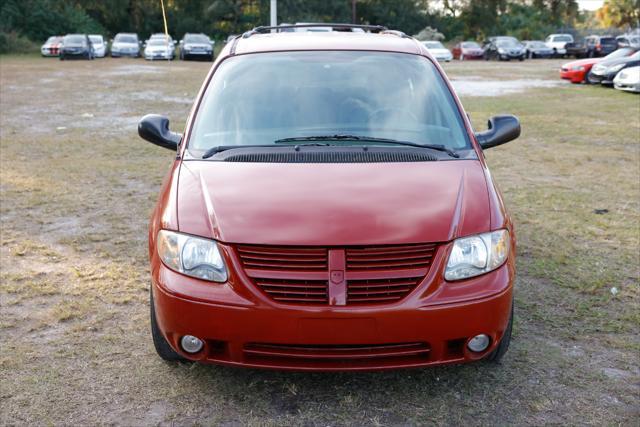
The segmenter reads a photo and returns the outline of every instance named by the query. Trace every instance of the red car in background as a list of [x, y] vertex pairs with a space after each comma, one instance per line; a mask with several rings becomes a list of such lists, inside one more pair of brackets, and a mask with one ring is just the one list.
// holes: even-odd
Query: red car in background
[[454, 59], [464, 60], [467, 59], [482, 59], [483, 57], [484, 51], [481, 46], [477, 43], [473, 41], [467, 41], [465, 42], [461, 42], [456, 44], [452, 51]]
[[41, 55], [47, 57], [55, 57], [59, 56], [60, 48], [62, 44], [63, 36], [50, 36], [47, 40], [41, 47]]
[[573, 83], [588, 83], [587, 76], [592, 67], [597, 63], [603, 61], [620, 58], [631, 55], [636, 51], [635, 49], [626, 47], [617, 50], [602, 58], [591, 58], [583, 59], [563, 64], [560, 71], [560, 75], [562, 79], [570, 80]]

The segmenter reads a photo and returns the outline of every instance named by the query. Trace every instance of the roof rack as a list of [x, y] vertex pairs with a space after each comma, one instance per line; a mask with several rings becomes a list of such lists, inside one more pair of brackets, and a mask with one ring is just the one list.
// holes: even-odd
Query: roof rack
[[242, 36], [242, 38], [248, 38], [256, 34], [268, 33], [273, 31], [278, 32], [289, 29], [304, 28], [315, 28], [319, 27], [330, 28], [338, 30], [359, 29], [373, 33], [383, 33], [389, 31], [387, 27], [379, 25], [362, 25], [338, 23], [306, 23], [304, 24], [291, 24], [276, 26], [258, 26], [249, 31], [245, 32]]

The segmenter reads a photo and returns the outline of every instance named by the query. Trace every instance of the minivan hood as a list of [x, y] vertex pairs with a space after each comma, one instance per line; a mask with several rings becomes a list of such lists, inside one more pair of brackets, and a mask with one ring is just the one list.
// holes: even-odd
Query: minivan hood
[[449, 241], [454, 237], [490, 231], [490, 210], [486, 180], [482, 164], [476, 160], [443, 161], [402, 163], [301, 164], [245, 163], [210, 161], [184, 161], [180, 167], [177, 200], [178, 229], [183, 232], [217, 239], [222, 242], [253, 244], [338, 246], [376, 244], [392, 244]]

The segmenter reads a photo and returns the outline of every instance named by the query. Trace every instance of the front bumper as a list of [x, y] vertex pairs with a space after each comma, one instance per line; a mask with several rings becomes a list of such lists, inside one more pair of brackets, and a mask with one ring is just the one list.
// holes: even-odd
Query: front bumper
[[[186, 277], [169, 269], [156, 259], [152, 261], [152, 285], [158, 326], [173, 349], [187, 359], [203, 362], [246, 367], [308, 371], [381, 370], [469, 362], [481, 359], [495, 349], [506, 330], [511, 310], [514, 273], [513, 257], [503, 266], [491, 273], [456, 283], [442, 283], [442, 266], [447, 250], [443, 247], [435, 258], [432, 269], [412, 293], [397, 303], [381, 305], [323, 306], [282, 304], [268, 299], [242, 274], [233, 273], [229, 283], [217, 284]], [[181, 337], [188, 334], [205, 340], [205, 348], [195, 356], [183, 352], [178, 344]], [[482, 333], [491, 337], [491, 344], [483, 353], [473, 353], [466, 348], [469, 338]], [[233, 260], [230, 271], [238, 271]]]
[[631, 92], [640, 93], [640, 83], [632, 83], [618, 82], [614, 82], [614, 87], [619, 90], [627, 91]]
[[585, 70], [578, 71], [568, 70], [561, 70], [560, 73], [560, 77], [563, 79], [569, 80], [573, 83], [580, 83], [584, 81], [585, 79]]
[[608, 74], [600, 75], [602, 74], [596, 74], [592, 72], [590, 72], [587, 77], [589, 82], [589, 83], [594, 84], [613, 85], [613, 80], [615, 76], [615, 74], [612, 75]]
[[115, 51], [111, 50], [111, 56], [114, 57], [126, 57], [124, 56], [133, 57], [137, 57], [140, 55], [139, 51]]

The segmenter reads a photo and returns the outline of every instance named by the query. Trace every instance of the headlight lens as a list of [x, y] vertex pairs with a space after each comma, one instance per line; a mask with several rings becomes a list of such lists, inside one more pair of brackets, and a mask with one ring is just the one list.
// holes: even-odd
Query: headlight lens
[[582, 71], [584, 70], [584, 66], [574, 66], [570, 69], [573, 71]]
[[502, 265], [508, 257], [510, 244], [510, 238], [507, 230], [499, 230], [497, 231], [461, 238], [454, 241], [445, 272], [445, 279], [451, 281], [464, 279], [480, 275], [494, 270]]
[[210, 281], [219, 282], [225, 282], [228, 276], [226, 267], [220, 251], [216, 242], [211, 240], [165, 230], [161, 230], [158, 234], [157, 241], [157, 247], [158, 253], [164, 264], [176, 271], [186, 275]]

